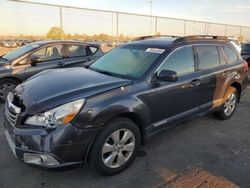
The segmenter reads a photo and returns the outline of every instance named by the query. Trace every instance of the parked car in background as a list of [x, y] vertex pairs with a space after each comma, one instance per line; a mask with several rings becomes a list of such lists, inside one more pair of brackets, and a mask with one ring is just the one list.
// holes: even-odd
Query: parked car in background
[[18, 86], [13, 93], [9, 94], [6, 103], [4, 122], [6, 138], [15, 156], [25, 163], [40, 166], [46, 168], [55, 168], [81, 164], [89, 161], [94, 170], [106, 175], [111, 175], [121, 172], [131, 164], [137, 155], [141, 143], [151, 135], [162, 129], [188, 119], [211, 111], [222, 120], [229, 119], [234, 113], [241, 96], [245, 93], [248, 83], [247, 73], [248, 65], [240, 56], [225, 37], [207, 36], [172, 37], [155, 37], [151, 36], [126, 44], [114, 49], [100, 58], [87, 69], [81, 68], [50, 70], [40, 73]]
[[238, 40], [237, 38], [232, 38], [230, 37], [228, 38], [231, 43], [235, 48], [240, 55], [242, 50], [241, 44]]
[[100, 45], [88, 44], [82, 42], [70, 41], [38, 41], [40, 42], [35, 42], [16, 49], [5, 55], [0, 58], [0, 102], [3, 102], [6, 98], [8, 93], [11, 91], [19, 84], [30, 77], [44, 70], [55, 68], [82, 67], [88, 67], [92, 62], [104, 54], [103, 53], [99, 46]]
[[29, 40], [24, 40], [23, 43], [23, 45], [25, 45], [33, 43], [35, 41]]
[[245, 43], [243, 44], [242, 45], [242, 50], [241, 54], [242, 58], [246, 60], [250, 66], [250, 43]]
[[18, 47], [25, 45], [24, 40], [16, 40], [16, 43]]
[[13, 40], [5, 40], [4, 39], [3, 44], [2, 46], [6, 48], [16, 48], [17, 47], [17, 43]]
[[0, 46], [3, 47], [3, 40], [0, 40]]

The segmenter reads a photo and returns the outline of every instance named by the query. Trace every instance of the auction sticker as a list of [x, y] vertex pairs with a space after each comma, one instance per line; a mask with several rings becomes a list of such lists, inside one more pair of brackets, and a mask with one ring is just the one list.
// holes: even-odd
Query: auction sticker
[[166, 49], [152, 48], [148, 48], [145, 52], [155, 53], [162, 54], [165, 50]]

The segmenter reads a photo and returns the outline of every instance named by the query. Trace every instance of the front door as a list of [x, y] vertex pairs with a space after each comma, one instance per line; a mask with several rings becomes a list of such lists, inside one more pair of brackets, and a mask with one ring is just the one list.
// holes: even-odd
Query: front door
[[199, 77], [200, 73], [196, 72], [195, 60], [192, 46], [185, 46], [187, 47], [182, 47], [174, 51], [161, 65], [156, 72], [157, 75], [163, 70], [171, 70], [177, 72], [179, 79], [175, 82], [158, 81], [150, 86], [151, 88], [148, 96], [151, 113], [151, 121], [155, 128], [167, 123], [169, 123], [173, 121], [198, 112], [200, 103], [200, 82]]
[[[26, 69], [26, 78], [28, 78], [44, 70], [56, 68], [63, 68], [65, 64], [65, 61], [63, 51], [63, 45], [54, 45], [52, 46], [47, 46], [40, 49], [36, 51], [32, 54], [30, 56], [30, 67]], [[31, 62], [34, 57], [37, 59], [36, 63], [34, 64]]]

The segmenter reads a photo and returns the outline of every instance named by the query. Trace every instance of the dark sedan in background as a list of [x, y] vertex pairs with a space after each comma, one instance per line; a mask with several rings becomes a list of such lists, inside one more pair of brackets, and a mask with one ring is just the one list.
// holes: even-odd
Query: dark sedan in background
[[[250, 65], [250, 43], [244, 43], [243, 42], [242, 47], [241, 55], [244, 60], [247, 61], [249, 67]], [[249, 81], [250, 79], [250, 71], [249, 69], [248, 76]]]
[[250, 43], [244, 43], [242, 46], [242, 50], [241, 55], [243, 59], [247, 61], [250, 66]]
[[98, 58], [104, 54], [98, 45], [80, 42], [81, 41], [38, 41], [40, 42], [35, 42], [16, 49], [9, 53], [0, 57], [0, 102], [4, 102], [6, 98], [8, 93], [11, 91], [19, 84], [30, 77], [44, 70], [55, 68], [80, 67], [87, 67]]

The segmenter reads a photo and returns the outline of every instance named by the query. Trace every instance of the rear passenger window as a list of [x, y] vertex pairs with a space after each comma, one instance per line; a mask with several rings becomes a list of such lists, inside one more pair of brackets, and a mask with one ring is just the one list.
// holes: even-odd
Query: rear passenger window
[[201, 46], [197, 46], [198, 50], [199, 63], [199, 68], [202, 70], [211, 68], [216, 67], [220, 65], [220, 60], [218, 50], [216, 46], [210, 45], [199, 45]]
[[177, 72], [178, 75], [181, 75], [189, 73], [194, 72], [195, 68], [194, 63], [194, 59], [193, 48], [190, 46], [186, 47], [184, 47], [179, 49], [174, 52], [164, 61], [162, 65], [157, 72], [158, 74], [163, 70], [169, 70]]
[[86, 50], [84, 46], [80, 45], [69, 45], [69, 57], [81, 57], [86, 56]]
[[238, 55], [234, 52], [235, 51], [230, 48], [225, 46], [222, 47], [222, 48], [226, 56], [227, 60], [227, 61], [229, 64], [233, 63], [238, 60]]

